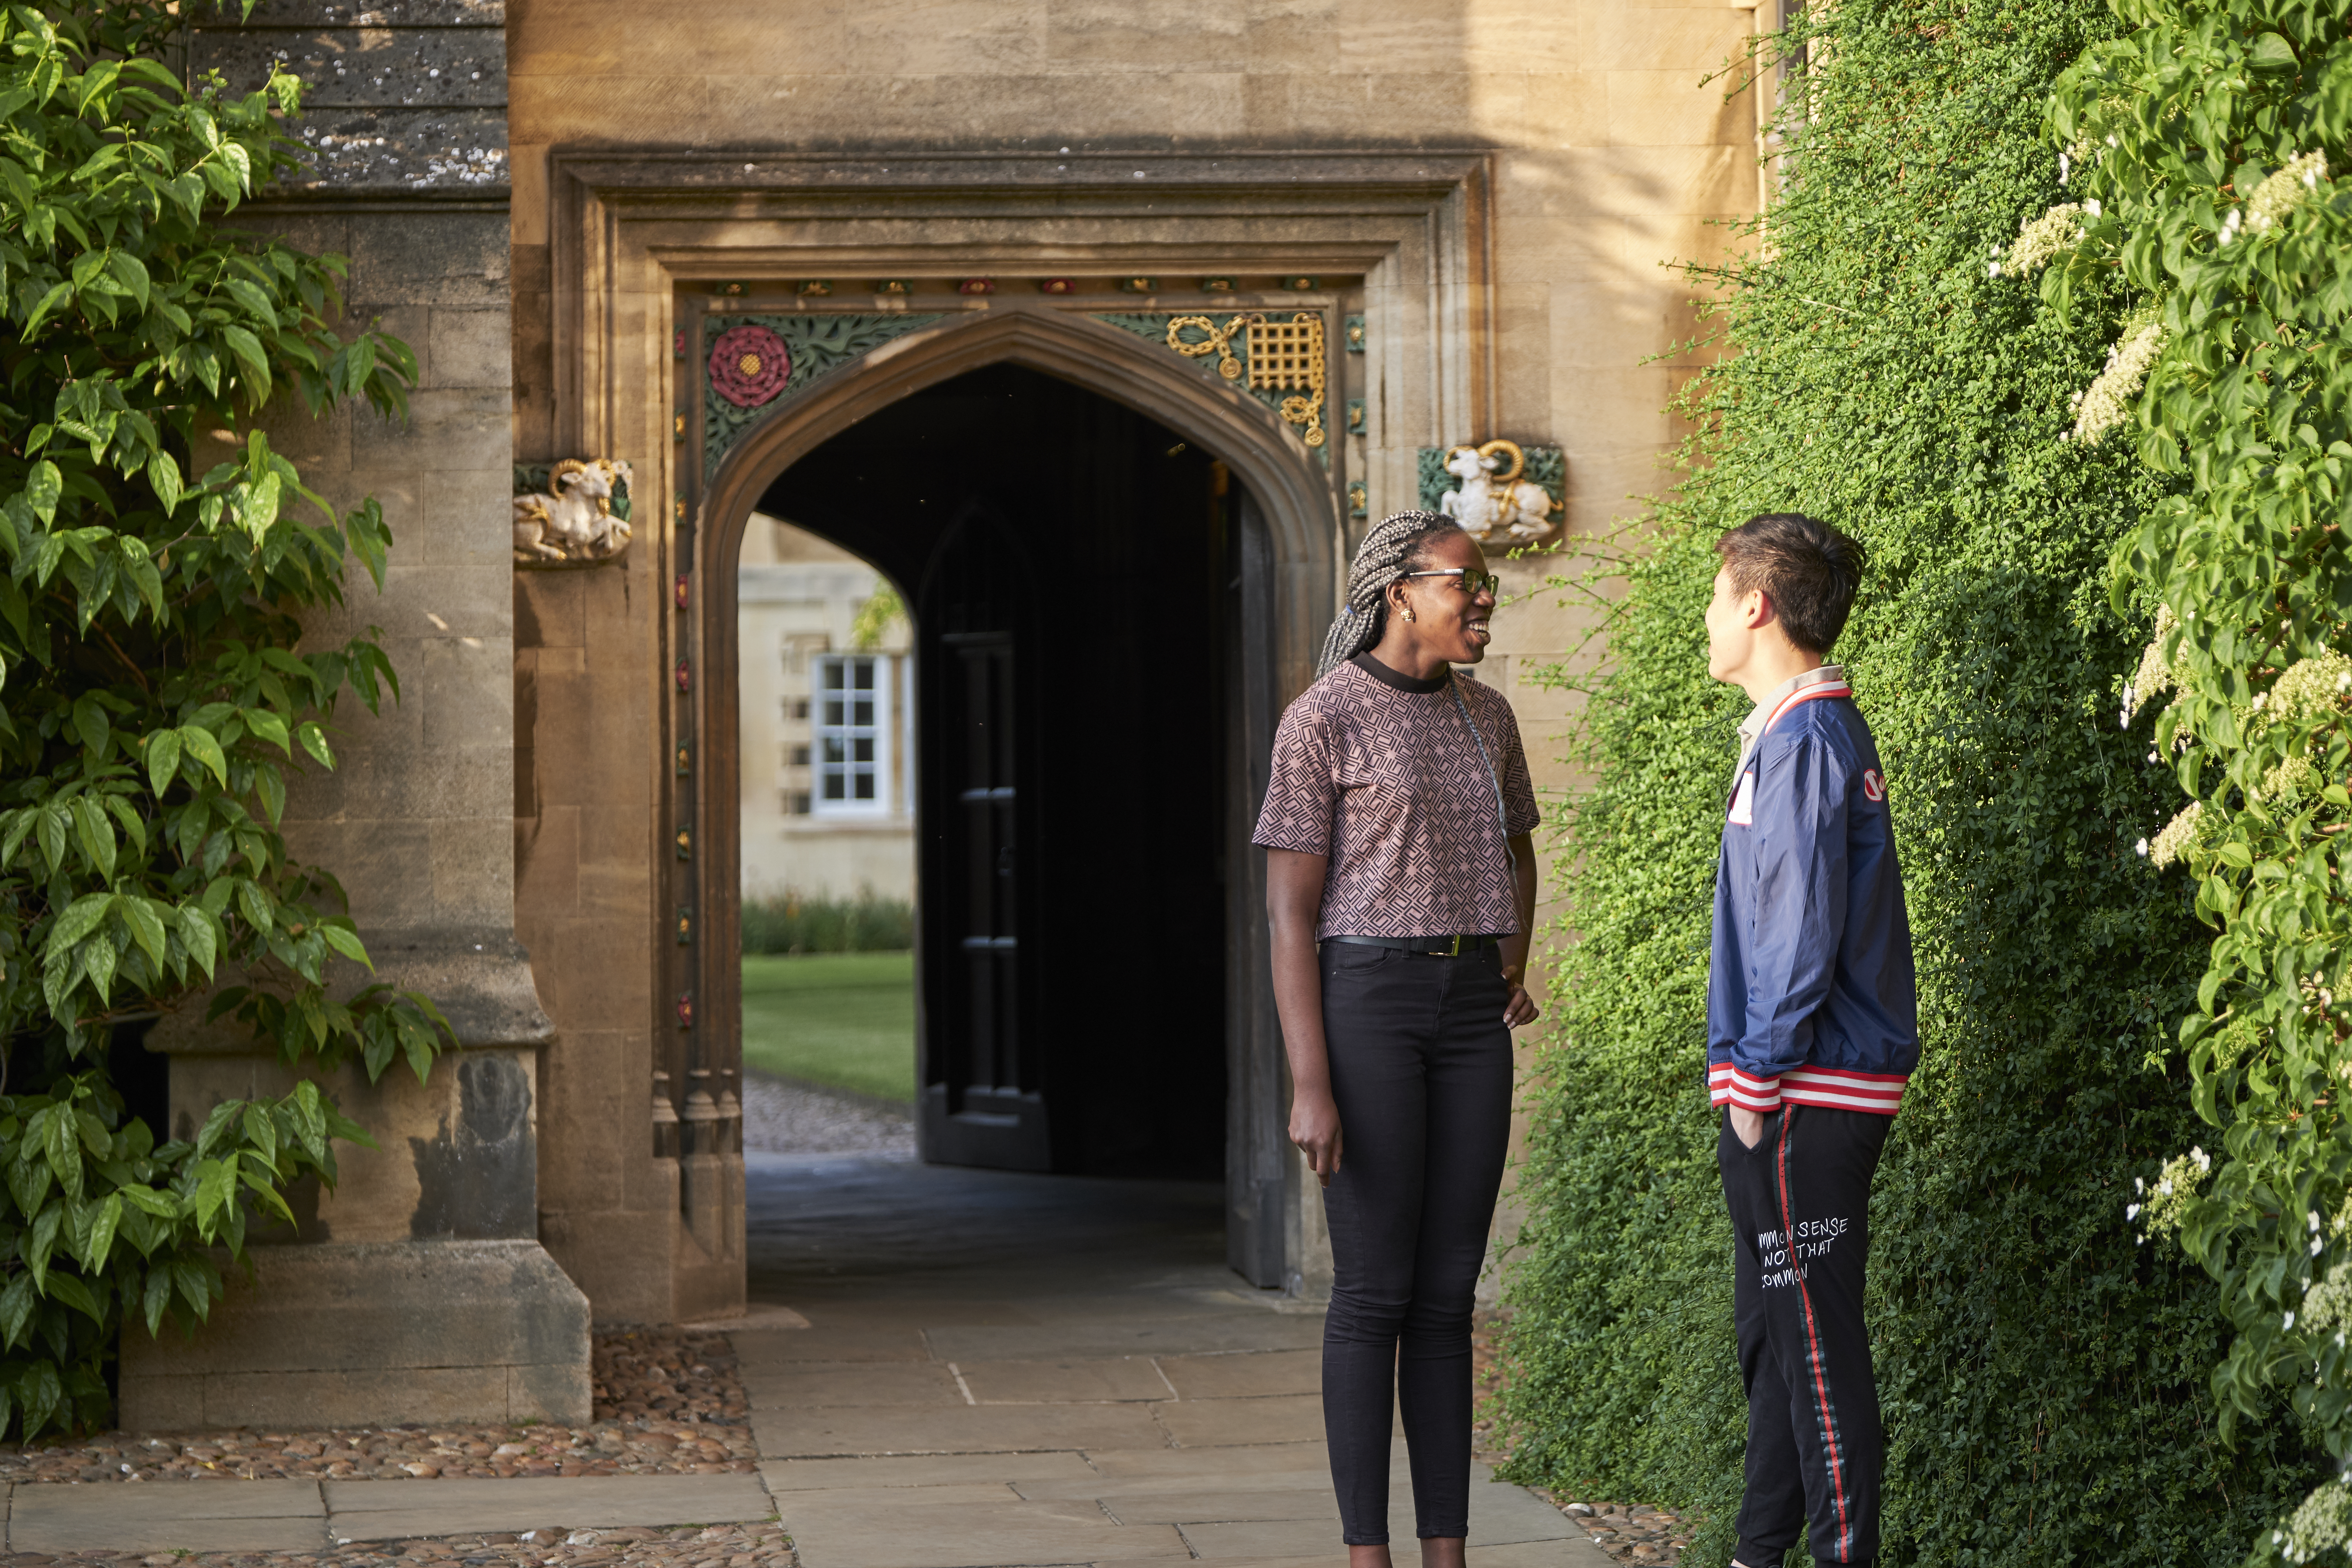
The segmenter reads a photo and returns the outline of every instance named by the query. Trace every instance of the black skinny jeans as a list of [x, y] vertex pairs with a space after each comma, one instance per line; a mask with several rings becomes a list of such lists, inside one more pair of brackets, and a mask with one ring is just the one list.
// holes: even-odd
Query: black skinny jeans
[[1402, 1402], [1420, 1538], [1465, 1536], [1473, 1405], [1471, 1326], [1475, 1292], [1507, 1153], [1514, 1067], [1498, 949], [1492, 946], [1456, 957], [1433, 957], [1333, 942], [1319, 952], [1327, 1050], [1342, 1137], [1341, 1167], [1324, 1193], [1335, 1270], [1324, 1344], [1323, 1397], [1328, 1451], [1347, 1544], [1386, 1543], [1392, 1385]]

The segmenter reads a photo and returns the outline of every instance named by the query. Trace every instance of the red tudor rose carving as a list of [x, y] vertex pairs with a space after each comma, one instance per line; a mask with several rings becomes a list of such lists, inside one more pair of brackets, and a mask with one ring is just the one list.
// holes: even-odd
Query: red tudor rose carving
[[739, 407], [754, 407], [772, 400], [782, 390], [791, 374], [790, 353], [783, 341], [771, 329], [748, 323], [729, 330], [718, 338], [709, 363], [709, 379], [716, 392]]

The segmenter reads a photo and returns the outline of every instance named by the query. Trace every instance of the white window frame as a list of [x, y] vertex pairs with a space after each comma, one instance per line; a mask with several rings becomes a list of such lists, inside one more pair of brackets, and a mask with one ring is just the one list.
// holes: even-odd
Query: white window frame
[[[892, 674], [896, 660], [887, 653], [813, 654], [810, 660], [812, 761], [810, 770], [811, 816], [822, 817], [886, 817], [895, 815], [892, 755], [898, 730], [893, 721]], [[871, 697], [870, 722], [856, 723], [853, 702]], [[872, 778], [872, 796], [864, 800], [855, 797], [855, 783], [861, 774]], [[860, 689], [854, 685], [856, 667], [866, 668], [871, 688]], [[871, 742], [870, 759], [858, 760], [855, 750], [859, 741]], [[844, 788], [841, 798], [828, 798], [828, 785], [838, 777]], [[828, 747], [838, 741], [845, 754], [839, 762], [828, 760]], [[843, 674], [844, 684], [837, 689], [828, 683], [836, 669]]]

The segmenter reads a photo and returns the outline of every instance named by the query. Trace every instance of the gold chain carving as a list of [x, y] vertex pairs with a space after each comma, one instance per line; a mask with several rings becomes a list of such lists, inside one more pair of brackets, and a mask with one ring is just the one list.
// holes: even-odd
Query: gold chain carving
[[[1324, 323], [1320, 312], [1299, 311], [1287, 321], [1276, 322], [1258, 312], [1239, 313], [1219, 327], [1211, 317], [1178, 316], [1168, 322], [1167, 346], [1188, 358], [1202, 358], [1214, 352], [1219, 357], [1218, 374], [1229, 381], [1245, 381], [1249, 389], [1292, 393], [1279, 404], [1282, 418], [1301, 428], [1303, 443], [1311, 448], [1323, 447], [1327, 437], [1320, 420], [1326, 399], [1326, 362]], [[1234, 352], [1233, 339], [1246, 329], [1247, 366]], [[1182, 335], [1187, 328], [1202, 335], [1189, 340]]]

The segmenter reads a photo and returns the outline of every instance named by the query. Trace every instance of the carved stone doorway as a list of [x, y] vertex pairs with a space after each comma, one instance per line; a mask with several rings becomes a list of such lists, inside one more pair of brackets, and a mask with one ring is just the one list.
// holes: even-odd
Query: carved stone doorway
[[[1259, 485], [1314, 494], [1320, 477], [1292, 432], [1117, 335], [1056, 316], [1008, 313], [905, 344], [931, 365], [856, 364], [750, 437], [719, 467], [695, 543], [697, 699], [683, 712], [700, 738], [707, 799], [733, 799], [733, 558], [752, 511], [789, 520], [861, 556], [892, 577], [916, 609], [921, 819], [919, 1024], [926, 1155], [940, 1161], [1062, 1171], [1224, 1173], [1233, 1266], [1255, 1284], [1308, 1289], [1320, 1237], [1281, 1134], [1286, 1097], [1266, 974], [1262, 871], [1246, 844], [1281, 700], [1322, 615], [1332, 540], [1299, 531], [1313, 516], [1263, 507]], [[688, 973], [699, 1004], [677, 1070], [728, 1072], [738, 1046], [735, 847], [726, 813], [702, 816], [688, 913], [705, 936]], [[971, 781], [974, 680], [1004, 679], [1018, 738], [1003, 781]], [[975, 870], [993, 884], [1003, 868], [1010, 899], [976, 922]], [[1318, 563], [1311, 574], [1284, 569], [1303, 555]]]

